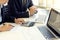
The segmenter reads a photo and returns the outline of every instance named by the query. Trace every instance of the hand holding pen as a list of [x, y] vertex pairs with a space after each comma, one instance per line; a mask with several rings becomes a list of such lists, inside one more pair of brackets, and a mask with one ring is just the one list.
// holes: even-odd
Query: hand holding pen
[[12, 29], [14, 26], [12, 26], [12, 25], [8, 23], [4, 23], [2, 27], [0, 27], [0, 32], [8, 31]]

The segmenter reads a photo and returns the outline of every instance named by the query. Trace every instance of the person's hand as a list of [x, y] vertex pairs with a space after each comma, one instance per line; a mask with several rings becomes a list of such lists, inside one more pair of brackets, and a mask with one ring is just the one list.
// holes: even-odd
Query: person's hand
[[12, 25], [8, 23], [4, 23], [2, 27], [0, 27], [0, 31], [3, 32], [4, 31], [8, 31], [12, 29], [14, 27]]
[[2, 4], [2, 5], [8, 2], [8, 0], [0, 0], [0, 4]]
[[14, 20], [16, 24], [21, 24], [25, 23], [24, 19], [22, 18], [16, 18], [18, 19], [14, 18], [16, 19]]
[[34, 6], [33, 6], [29, 8], [29, 14], [30, 16], [34, 15], [35, 12], [37, 8]]

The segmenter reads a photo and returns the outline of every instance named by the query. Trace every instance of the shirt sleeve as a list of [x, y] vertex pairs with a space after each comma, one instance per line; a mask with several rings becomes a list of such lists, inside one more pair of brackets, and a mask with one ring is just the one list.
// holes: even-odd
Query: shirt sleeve
[[31, 8], [29, 7], [33, 6], [32, 0], [29, 0], [29, 3], [28, 8]]

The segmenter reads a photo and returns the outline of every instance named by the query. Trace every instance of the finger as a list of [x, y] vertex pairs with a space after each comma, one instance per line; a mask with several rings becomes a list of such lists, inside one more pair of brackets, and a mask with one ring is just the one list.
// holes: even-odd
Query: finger
[[24, 19], [22, 17], [20, 21], [23, 23], [25, 23]]
[[22, 19], [22, 23], [25, 23], [24, 19], [23, 21]]
[[15, 18], [15, 22], [17, 25], [19, 21], [17, 21], [19, 20]]
[[15, 27], [9, 23], [3, 23], [4, 26], [8, 26]]
[[20, 24], [22, 24], [22, 22], [17, 23]]
[[12, 29], [14, 27], [11, 25], [7, 25], [9, 26], [5, 29], [8, 31]]
[[26, 22], [22, 19], [24, 18], [17, 18], [16, 21], [17, 24], [22, 24]]
[[9, 27], [7, 31], [11, 30], [13, 27]]

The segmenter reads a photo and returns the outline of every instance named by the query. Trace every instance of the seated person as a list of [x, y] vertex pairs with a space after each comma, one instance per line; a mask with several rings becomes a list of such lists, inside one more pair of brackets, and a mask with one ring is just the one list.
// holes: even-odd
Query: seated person
[[[0, 21], [0, 24], [3, 24], [2, 26], [0, 26], [0, 32], [7, 31], [11, 30], [13, 27], [10, 23], [5, 23], [5, 22], [8, 22], [4, 20], [5, 19], [5, 14], [2, 14], [2, 11], [0, 15], [0, 19], [1, 21]], [[0, 0], [0, 4], [2, 4], [2, 5], [7, 2], [7, 0]], [[2, 20], [1, 19], [2, 19]], [[3, 23], [4, 23], [4, 24]]]
[[[8, 22], [13, 22], [19, 24], [21, 24], [25, 22], [23, 18], [29, 18], [29, 16], [32, 16], [36, 10], [36, 7], [33, 5], [32, 0], [9, 0], [8, 5], [8, 14], [6, 16], [5, 20]], [[28, 10], [28, 11], [27, 12], [27, 10]]]
[[[1, 11], [1, 16], [0, 16], [0, 19], [1, 21], [0, 21], [0, 25], [2, 24], [2, 26], [0, 26], [0, 32], [8, 31], [11, 30], [14, 27], [11, 24], [6, 21], [5, 16], [7, 15], [7, 11], [4, 10], [3, 12], [3, 9], [5, 9], [7, 6], [3, 7]], [[5, 12], [5, 13], [4, 13]], [[1, 19], [2, 19], [2, 20]]]

